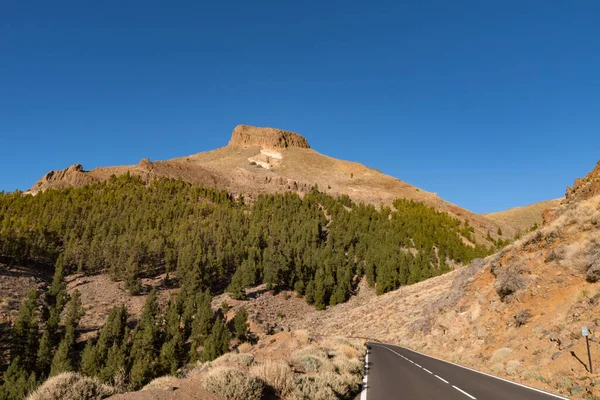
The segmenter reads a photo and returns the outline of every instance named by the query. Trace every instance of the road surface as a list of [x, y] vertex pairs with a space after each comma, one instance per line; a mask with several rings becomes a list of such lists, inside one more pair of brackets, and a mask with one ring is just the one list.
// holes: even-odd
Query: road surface
[[357, 396], [356, 400], [387, 400], [395, 399], [418, 400], [535, 400], [554, 400], [567, 398], [543, 392], [481, 373], [417, 353], [407, 349], [395, 346], [376, 343], [368, 343], [369, 350], [366, 361], [368, 366], [365, 378], [366, 382], [361, 393]]

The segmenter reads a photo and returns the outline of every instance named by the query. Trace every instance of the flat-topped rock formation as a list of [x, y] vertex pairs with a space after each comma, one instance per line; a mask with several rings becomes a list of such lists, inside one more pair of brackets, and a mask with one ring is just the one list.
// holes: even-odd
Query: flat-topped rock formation
[[268, 128], [256, 127], [245, 125], [238, 125], [233, 131], [229, 146], [252, 147], [279, 148], [297, 147], [298, 148], [310, 148], [308, 141], [302, 136], [296, 133], [274, 128]]

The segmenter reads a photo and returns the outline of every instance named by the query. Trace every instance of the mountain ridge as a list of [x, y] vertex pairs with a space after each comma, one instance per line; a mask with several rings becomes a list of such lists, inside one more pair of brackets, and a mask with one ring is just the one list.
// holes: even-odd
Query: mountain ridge
[[[187, 181], [226, 190], [235, 195], [251, 199], [263, 193], [293, 191], [301, 194], [306, 193], [315, 185], [333, 195], [348, 195], [353, 201], [377, 205], [391, 205], [396, 198], [418, 201], [459, 218], [474, 227], [477, 240], [481, 243], [486, 242], [486, 238], [501, 239], [512, 238], [517, 230], [514, 226], [467, 210], [440, 198], [434, 193], [423, 190], [372, 168], [355, 162], [336, 159], [322, 154], [311, 148], [307, 140], [300, 134], [276, 128], [262, 128], [239, 124], [233, 131], [228, 145], [217, 149], [162, 161], [151, 161], [146, 158], [134, 165], [100, 167], [87, 171], [79, 163], [62, 170], [48, 172], [26, 193], [35, 194], [46, 189], [78, 186], [110, 179], [111, 175], [133, 174], [146, 182], [162, 177], [179, 178]], [[499, 228], [505, 235], [498, 235]]]

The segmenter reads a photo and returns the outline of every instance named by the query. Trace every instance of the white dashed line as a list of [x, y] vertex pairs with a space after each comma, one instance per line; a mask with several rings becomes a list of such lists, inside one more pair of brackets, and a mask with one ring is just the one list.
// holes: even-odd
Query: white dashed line
[[463, 390], [453, 385], [452, 386], [453, 388], [459, 391], [465, 395], [472, 399], [476, 399], [476, 398]]
[[415, 363], [415, 367], [416, 366], [420, 368], [422, 368], [422, 366], [420, 366], [420, 365]]
[[449, 382], [437, 375], [434, 375], [435, 377], [447, 384], [449, 384]]
[[424, 368], [423, 369], [423, 370], [430, 374], [432, 374], [432, 372]]

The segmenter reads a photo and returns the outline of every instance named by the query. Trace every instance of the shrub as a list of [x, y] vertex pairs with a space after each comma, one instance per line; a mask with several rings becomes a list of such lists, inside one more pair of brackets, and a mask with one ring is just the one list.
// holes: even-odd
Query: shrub
[[518, 291], [526, 288], [527, 281], [525, 277], [523, 277], [521, 273], [524, 269], [519, 265], [509, 265], [502, 269], [497, 270], [497, 277], [495, 287], [498, 294], [503, 301], [509, 300], [511, 295], [512, 295]]
[[307, 345], [311, 343], [310, 336], [308, 330], [297, 330], [293, 332], [293, 336], [302, 344]]
[[211, 393], [221, 396], [229, 400], [245, 399], [252, 400], [257, 400], [261, 399], [263, 392], [263, 383], [255, 377], [249, 375], [241, 369], [229, 367], [218, 367], [211, 370], [204, 376], [203, 381], [204, 388]]
[[227, 353], [211, 362], [211, 366], [220, 366], [226, 364], [236, 364], [242, 366], [249, 366], [253, 363], [254, 359], [254, 355], [247, 353]]
[[62, 399], [77, 400], [88, 400], [103, 399], [116, 393], [116, 390], [112, 387], [104, 384], [93, 378], [86, 377], [77, 373], [67, 372], [55, 376], [49, 379], [27, 398], [27, 400], [58, 400]]
[[142, 391], [154, 389], [163, 389], [170, 386], [174, 386], [173, 385], [177, 379], [176, 377], [170, 375], [166, 375], [155, 379], [143, 387], [140, 391]]
[[519, 312], [519, 313], [514, 316], [515, 321], [515, 325], [516, 327], [520, 327], [524, 325], [529, 322], [529, 321], [532, 317], [532, 315], [529, 309], [526, 309]]
[[321, 367], [323, 364], [323, 360], [317, 357], [309, 355], [301, 357], [300, 357], [296, 359], [296, 362], [302, 366], [306, 372], [318, 372]]
[[335, 399], [336, 397], [333, 391], [325, 379], [320, 376], [308, 376], [304, 375], [297, 378], [294, 383], [295, 384], [294, 393], [294, 398], [298, 400], [328, 400]]
[[357, 393], [361, 385], [362, 377], [358, 375], [354, 375], [349, 373], [345, 373], [339, 374], [331, 372], [324, 373], [326, 374], [319, 375], [340, 398], [349, 398], [352, 393]]
[[247, 353], [251, 350], [252, 346], [250, 343], [246, 342], [242, 343], [238, 346], [238, 351], [241, 353]]
[[586, 279], [587, 281], [592, 283], [596, 282], [600, 280], [600, 261], [595, 261], [597, 262], [592, 263], [588, 269], [586, 273]]
[[294, 390], [294, 386], [293, 373], [288, 363], [284, 361], [267, 361], [264, 363], [252, 366], [250, 370], [250, 374], [258, 378], [269, 386], [278, 397], [285, 397]]
[[339, 357], [333, 360], [333, 364], [338, 372], [341, 374], [344, 373], [348, 373], [353, 374], [362, 375], [364, 368], [364, 363], [360, 359], [356, 358], [348, 359]]

